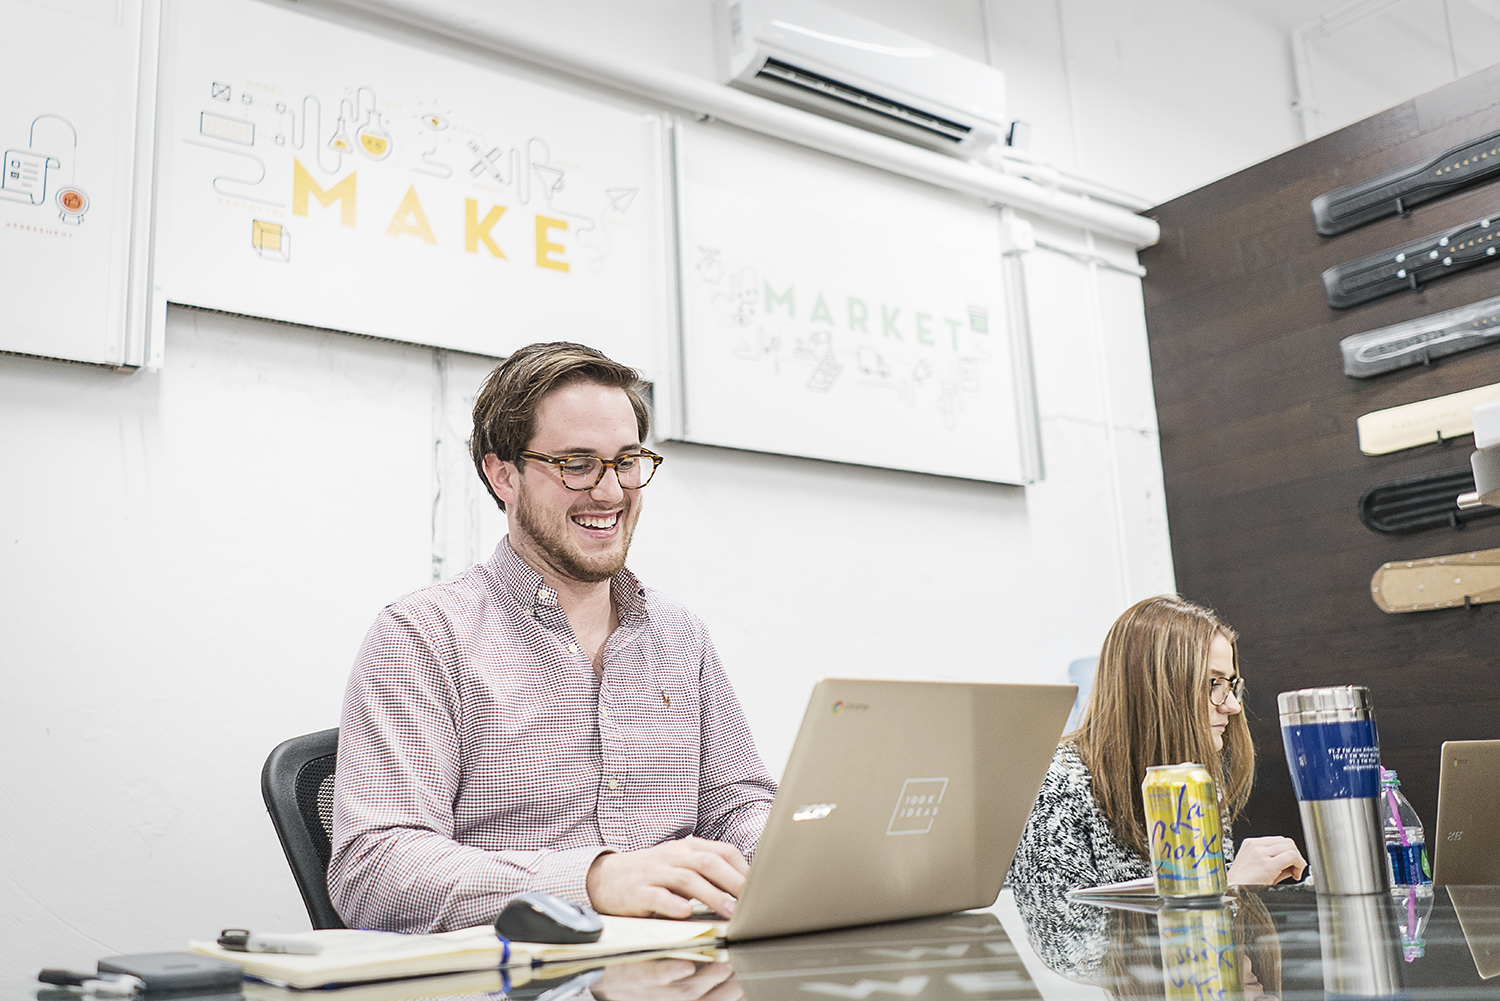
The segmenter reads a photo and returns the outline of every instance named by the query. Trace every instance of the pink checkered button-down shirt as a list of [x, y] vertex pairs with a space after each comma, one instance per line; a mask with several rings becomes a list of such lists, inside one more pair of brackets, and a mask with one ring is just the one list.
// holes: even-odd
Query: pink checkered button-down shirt
[[349, 680], [339, 740], [329, 890], [335, 907], [350, 927], [410, 932], [440, 931], [491, 922], [511, 894], [540, 889], [586, 903], [585, 873], [595, 857], [607, 849], [637, 850], [691, 834], [734, 844], [749, 858], [761, 833], [775, 791], [704, 625], [683, 607], [622, 571], [611, 584], [621, 624], [604, 645], [602, 682], [579, 647], [554, 592], [504, 541], [491, 560], [452, 580], [417, 591], [384, 608], [367, 636]]

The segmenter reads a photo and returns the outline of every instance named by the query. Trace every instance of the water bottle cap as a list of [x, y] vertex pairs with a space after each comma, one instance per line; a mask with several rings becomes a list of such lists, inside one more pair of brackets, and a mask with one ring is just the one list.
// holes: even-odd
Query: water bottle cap
[[1401, 783], [1397, 777], [1397, 773], [1393, 770], [1381, 767], [1381, 778], [1382, 786], [1399, 787]]
[[1279, 713], [1284, 716], [1306, 713], [1349, 711], [1366, 714], [1370, 709], [1369, 690], [1362, 686], [1337, 686], [1333, 687], [1313, 688], [1280, 693], [1277, 698]]

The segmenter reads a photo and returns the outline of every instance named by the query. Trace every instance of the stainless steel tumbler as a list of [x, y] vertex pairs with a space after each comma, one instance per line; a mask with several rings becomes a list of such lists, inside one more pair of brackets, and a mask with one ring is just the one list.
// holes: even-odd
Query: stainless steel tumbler
[[1319, 892], [1338, 894], [1363, 894], [1389, 891], [1389, 883], [1378, 803], [1380, 776], [1378, 737], [1367, 688], [1358, 686], [1313, 688], [1279, 694], [1278, 703], [1284, 746], [1299, 805], [1310, 863]]

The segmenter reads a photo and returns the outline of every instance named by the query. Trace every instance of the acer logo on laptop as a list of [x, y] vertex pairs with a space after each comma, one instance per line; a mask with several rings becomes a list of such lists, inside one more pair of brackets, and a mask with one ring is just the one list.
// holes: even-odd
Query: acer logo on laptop
[[824, 804], [812, 804], [799, 807], [793, 814], [793, 821], [798, 822], [823, 819], [830, 815], [835, 808], [837, 804], [828, 803]]
[[948, 783], [948, 778], [938, 777], [934, 778], [913, 778], [905, 781], [887, 829], [887, 835], [924, 834], [930, 832]]

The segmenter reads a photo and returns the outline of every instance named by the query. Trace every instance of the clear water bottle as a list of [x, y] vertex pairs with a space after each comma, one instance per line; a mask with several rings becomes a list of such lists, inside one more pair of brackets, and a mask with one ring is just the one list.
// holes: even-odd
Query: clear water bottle
[[1404, 962], [1409, 963], [1425, 955], [1425, 928], [1434, 904], [1434, 898], [1430, 883], [1393, 888], [1393, 893], [1398, 917], [1397, 921]]
[[1401, 791], [1396, 772], [1381, 768], [1380, 807], [1393, 896], [1396, 902], [1403, 959], [1409, 963], [1425, 954], [1425, 927], [1433, 906], [1431, 873], [1425, 846], [1425, 833], [1420, 819]]
[[1400, 783], [1395, 772], [1381, 768], [1380, 809], [1383, 823], [1385, 844], [1393, 887], [1415, 887], [1420, 892], [1431, 893], [1431, 872], [1425, 847], [1425, 833], [1420, 819], [1409, 802], [1400, 791]]

